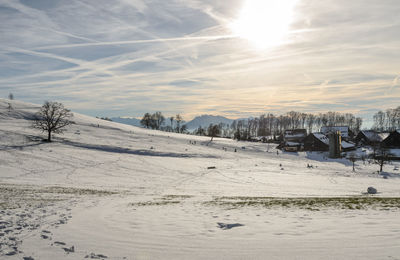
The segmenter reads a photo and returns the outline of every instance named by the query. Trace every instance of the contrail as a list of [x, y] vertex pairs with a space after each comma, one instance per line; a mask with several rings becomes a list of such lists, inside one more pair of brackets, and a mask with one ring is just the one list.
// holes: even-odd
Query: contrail
[[75, 44], [55, 45], [45, 46], [32, 49], [34, 50], [42, 50], [67, 48], [82, 47], [96, 46], [119, 45], [124, 45], [144, 43], [164, 42], [179, 41], [185, 41], [208, 40], [217, 40], [235, 38], [239, 36], [233, 35], [221, 35], [217, 36], [210, 36], [188, 37], [165, 38], [152, 39], [142, 40], [122, 41], [104, 42], [97, 42], [83, 43]]

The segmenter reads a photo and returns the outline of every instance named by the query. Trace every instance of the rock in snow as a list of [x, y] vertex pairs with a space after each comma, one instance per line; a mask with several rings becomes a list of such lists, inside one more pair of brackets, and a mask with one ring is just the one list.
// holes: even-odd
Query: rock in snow
[[369, 194], [376, 194], [377, 193], [377, 189], [376, 189], [373, 187], [368, 187], [367, 192]]

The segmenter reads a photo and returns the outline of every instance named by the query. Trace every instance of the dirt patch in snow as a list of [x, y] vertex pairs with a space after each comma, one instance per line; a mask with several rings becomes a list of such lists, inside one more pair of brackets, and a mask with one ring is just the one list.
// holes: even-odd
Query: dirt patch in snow
[[253, 207], [276, 208], [293, 208], [317, 211], [329, 208], [351, 210], [366, 210], [370, 209], [375, 210], [400, 210], [400, 198], [396, 197], [391, 197], [387, 198], [381, 197], [360, 196], [358, 197], [314, 197], [292, 198], [268, 197], [218, 197], [211, 201], [204, 202], [205, 205], [214, 205], [225, 207], [228, 209], [233, 209], [243, 207]]

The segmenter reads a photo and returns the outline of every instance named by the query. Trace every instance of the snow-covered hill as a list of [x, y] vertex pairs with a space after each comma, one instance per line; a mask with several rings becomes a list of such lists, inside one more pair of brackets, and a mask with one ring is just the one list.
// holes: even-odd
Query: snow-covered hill
[[[143, 259], [385, 259], [394, 259], [400, 255], [400, 226], [399, 217], [400, 178], [397, 163], [385, 166], [386, 172], [384, 176], [376, 173], [377, 165], [357, 161], [355, 174], [350, 163], [346, 159], [331, 160], [318, 153], [282, 153], [262, 143], [252, 143], [216, 138], [211, 143], [209, 138], [150, 130], [94, 118], [74, 113], [74, 122], [63, 135], [55, 135], [52, 143], [42, 142], [45, 135], [31, 127], [31, 118], [40, 106], [16, 101], [0, 99], [0, 258], [9, 259]], [[374, 186], [379, 193], [373, 196], [363, 195], [369, 186]]]
[[140, 121], [141, 120], [136, 118], [122, 117], [114, 117], [110, 119], [114, 122], [130, 125], [134, 126], [141, 127]]

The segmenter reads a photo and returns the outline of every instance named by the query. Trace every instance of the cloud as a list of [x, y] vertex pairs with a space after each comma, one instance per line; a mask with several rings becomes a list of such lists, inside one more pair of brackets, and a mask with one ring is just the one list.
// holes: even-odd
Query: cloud
[[397, 106], [397, 101], [400, 95], [398, 67], [400, 62], [400, 20], [398, 16], [400, 8], [396, 1], [355, 0], [350, 2], [342, 0], [299, 0], [295, 11], [296, 17], [287, 40], [284, 45], [262, 50], [254, 48], [247, 40], [234, 37], [227, 26], [238, 14], [242, 1], [159, 0], [81, 1], [21, 1], [1, 0], [0, 8], [0, 95], [6, 96], [11, 92], [27, 101], [40, 102], [46, 99], [62, 100], [72, 109], [92, 115], [117, 116], [140, 116], [149, 109], [162, 111], [167, 114], [183, 113], [186, 118], [209, 112], [234, 117], [240, 117], [270, 112], [279, 113], [291, 110], [318, 112], [333, 110], [358, 113], [366, 116], [371, 106], [381, 109]]

